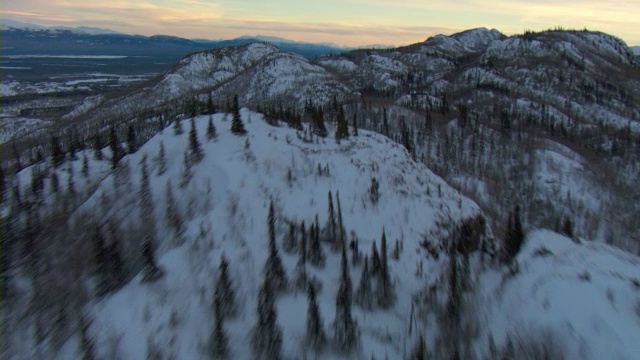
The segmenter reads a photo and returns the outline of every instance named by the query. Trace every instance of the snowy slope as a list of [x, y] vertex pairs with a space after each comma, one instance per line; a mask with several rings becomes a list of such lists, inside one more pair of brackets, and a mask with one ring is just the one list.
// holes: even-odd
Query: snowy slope
[[[227, 324], [229, 338], [235, 358], [250, 358], [249, 331], [255, 324], [256, 293], [262, 278], [262, 268], [267, 256], [267, 236], [266, 219], [269, 199], [273, 198], [279, 215], [278, 242], [285, 233], [284, 220], [311, 223], [318, 213], [321, 226], [327, 221], [327, 192], [339, 193], [347, 233], [355, 232], [360, 240], [360, 250], [368, 254], [374, 239], [379, 243], [383, 225], [391, 247], [396, 239], [403, 243], [404, 250], [399, 261], [389, 261], [398, 296], [397, 305], [391, 310], [372, 313], [353, 308], [361, 333], [360, 357], [387, 353], [392, 358], [400, 358], [414, 341], [405, 337], [412, 294], [424, 286], [420, 279], [412, 275], [423, 256], [417, 251], [422, 234], [437, 230], [437, 222], [456, 222], [480, 213], [477, 206], [454, 191], [424, 166], [410, 160], [402, 147], [379, 135], [363, 131], [360, 136], [338, 144], [330, 137], [318, 143], [303, 143], [292, 129], [269, 127], [257, 113], [243, 112], [243, 118], [249, 132], [250, 150], [245, 150], [245, 138], [231, 135], [225, 115], [214, 115], [220, 136], [215, 142], [204, 142], [205, 159], [194, 168], [194, 177], [184, 191], [178, 189], [183, 165], [181, 155], [187, 145], [187, 135], [175, 136], [170, 128], [150, 140], [136, 153], [123, 159], [132, 167], [130, 182], [134, 189], [139, 182], [138, 172], [133, 167], [144, 156], [155, 157], [160, 141], [166, 146], [168, 156], [168, 170], [164, 175], [151, 178], [158, 219], [164, 219], [164, 194], [166, 181], [171, 180], [184, 213], [191, 207], [184, 244], [176, 245], [163, 221], [158, 221], [157, 233], [162, 234], [158, 256], [159, 262], [166, 275], [155, 284], [141, 284], [139, 275], [117, 293], [89, 305], [94, 321], [90, 331], [95, 338], [100, 354], [107, 356], [115, 340], [121, 358], [144, 359], [148, 340], [157, 344], [173, 344], [165, 352], [184, 359], [201, 358], [213, 321], [210, 306], [218, 262], [223, 252], [231, 261], [231, 272], [238, 294], [241, 315]], [[288, 359], [300, 356], [305, 323], [307, 301], [304, 293], [289, 293], [278, 300], [279, 322], [284, 332], [284, 353]], [[309, 266], [309, 271], [320, 279], [323, 287], [318, 300], [327, 333], [331, 334], [340, 258], [326, 246], [327, 264], [323, 270]], [[112, 207], [123, 216], [124, 224], [136, 221], [129, 206], [137, 194], [120, 192]], [[111, 198], [114, 191], [113, 176], [109, 176], [81, 209], [88, 210], [98, 206], [104, 197]], [[367, 191], [373, 175], [380, 180], [380, 199], [377, 205], [372, 205]], [[281, 252], [286, 270], [291, 278], [298, 257]], [[198, 117], [196, 121], [200, 135], [205, 132], [207, 117]], [[361, 266], [351, 270], [353, 287], [358, 283]], [[317, 175], [318, 164], [329, 167], [330, 175]], [[286, 179], [289, 168], [294, 176], [290, 186]], [[101, 217], [119, 216], [108, 212]], [[63, 352], [61, 358], [74, 357]]]
[[601, 243], [584, 242], [577, 243], [559, 234], [546, 230], [538, 230], [530, 233], [527, 237], [525, 245], [518, 256], [519, 271], [511, 277], [507, 272], [495, 273], [490, 271], [482, 275], [481, 284], [484, 299], [483, 308], [488, 310], [484, 315], [492, 325], [491, 331], [496, 343], [504, 343], [507, 331], [517, 335], [512, 339], [515, 343], [518, 336], [535, 335], [546, 341], [550, 341], [564, 350], [567, 359], [639, 359], [640, 353], [640, 258]]
[[[90, 160], [90, 178], [75, 176], [76, 193], [87, 194], [75, 214], [85, 224], [115, 221], [133, 237], [139, 235], [137, 206], [141, 159], [147, 156], [158, 236], [156, 258], [165, 275], [155, 283], [142, 283], [140, 273], [116, 292], [88, 302], [83, 308], [92, 320], [89, 330], [101, 358], [143, 359], [153, 347], [169, 358], [194, 359], [203, 358], [213, 323], [211, 304], [219, 260], [223, 253], [230, 261], [230, 274], [237, 294], [239, 315], [225, 323], [233, 358], [251, 359], [250, 334], [256, 322], [256, 297], [267, 255], [267, 216], [269, 201], [273, 199], [278, 217], [276, 224], [277, 241], [288, 278], [293, 278], [298, 256], [284, 252], [281, 245], [290, 221], [311, 223], [317, 214], [321, 227], [327, 222], [328, 192], [332, 192], [335, 204], [338, 191], [346, 232], [358, 236], [360, 251], [369, 256], [373, 240], [378, 243], [384, 226], [390, 253], [397, 239], [402, 248], [397, 260], [388, 260], [397, 300], [389, 310], [365, 311], [356, 305], [352, 308], [360, 333], [359, 348], [349, 356], [342, 356], [327, 348], [320, 358], [404, 358], [410, 353], [418, 333], [426, 334], [429, 348], [441, 325], [414, 315], [413, 306], [428, 287], [446, 285], [448, 256], [430, 257], [420, 243], [448, 232], [446, 227], [482, 214], [477, 205], [462, 196], [422, 164], [412, 161], [404, 148], [381, 135], [361, 130], [360, 135], [338, 143], [331, 137], [307, 143], [295, 129], [267, 126], [261, 115], [244, 109], [241, 114], [249, 133], [245, 138], [230, 134], [230, 114], [213, 115], [219, 137], [209, 142], [204, 137], [208, 116], [194, 118], [205, 155], [192, 169], [192, 177], [184, 189], [178, 186], [184, 175], [183, 153], [188, 147], [188, 134], [176, 135], [170, 127], [156, 135], [137, 151], [121, 160], [124, 166], [118, 176], [108, 170], [108, 161]], [[491, 335], [498, 347], [504, 347], [508, 336], [518, 347], [525, 339], [552, 336], [568, 358], [598, 359], [604, 356], [619, 359], [638, 358], [640, 287], [640, 258], [600, 243], [579, 243], [545, 230], [530, 233], [517, 259], [517, 271], [472, 257], [471, 264], [476, 291], [471, 300], [480, 327], [472, 342], [475, 355], [480, 358], [487, 353], [487, 338]], [[283, 354], [288, 360], [312, 355], [303, 345], [307, 304], [306, 294], [291, 290], [277, 299], [278, 323], [283, 331]], [[339, 256], [326, 244], [322, 245], [328, 261], [323, 269], [308, 265], [307, 270], [322, 283], [318, 299], [325, 332], [331, 339], [339, 274]], [[169, 180], [186, 226], [184, 236], [174, 237], [165, 220], [166, 203], [165, 190]], [[11, 358], [25, 359], [34, 357], [30, 327], [18, 327], [9, 340]], [[77, 334], [48, 358], [69, 359], [77, 357], [78, 338]], [[559, 153], [545, 155], [555, 162], [550, 168], [577, 167], [581, 163]], [[67, 183], [69, 172], [79, 174], [82, 160], [74, 160], [58, 169], [61, 184]], [[158, 176], [155, 160], [161, 143], [167, 150], [167, 171]], [[380, 199], [375, 205], [367, 192], [373, 176], [380, 180]], [[354, 291], [359, 281], [362, 265], [351, 265], [351, 279]], [[28, 184], [33, 169], [27, 168], [20, 173], [20, 184]], [[31, 289], [22, 279], [17, 291], [27, 298]], [[124, 244], [127, 254], [135, 254], [135, 238]], [[549, 176], [557, 176], [551, 170], [540, 169]], [[45, 203], [55, 205], [53, 193]], [[328, 169], [328, 173], [318, 173], [318, 167]], [[447, 297], [447, 291], [436, 296]]]

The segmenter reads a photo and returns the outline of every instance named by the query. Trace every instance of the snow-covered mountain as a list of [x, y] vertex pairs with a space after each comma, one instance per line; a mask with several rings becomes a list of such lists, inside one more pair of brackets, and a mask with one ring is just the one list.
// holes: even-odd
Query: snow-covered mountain
[[[443, 358], [451, 348], [449, 315], [452, 272], [458, 274], [462, 297], [456, 301], [464, 321], [456, 327], [465, 358], [489, 358], [543, 354], [557, 358], [599, 359], [604, 355], [622, 359], [637, 358], [640, 259], [604, 244], [576, 241], [546, 230], [530, 232], [513, 266], [499, 265], [495, 256], [496, 241], [485, 224], [483, 211], [421, 163], [414, 161], [406, 149], [382, 135], [363, 130], [347, 139], [317, 138], [308, 131], [268, 125], [261, 114], [242, 109], [241, 118], [249, 134], [240, 137], [230, 132], [231, 114], [212, 115], [217, 137], [207, 140], [208, 115], [192, 119], [203, 160], [188, 162], [193, 150], [191, 130], [179, 136], [170, 125], [121, 161], [116, 171], [109, 171], [109, 149], [100, 150], [106, 160], [95, 160], [96, 152], [87, 150], [54, 169], [35, 165], [19, 173], [19, 184], [28, 184], [36, 173], [62, 184], [56, 192], [48, 180], [41, 190], [43, 214], [65, 212], [71, 216], [64, 227], [47, 214], [40, 226], [48, 229], [47, 237], [37, 237], [34, 246], [48, 270], [35, 272], [31, 280], [27, 267], [12, 267], [3, 332], [3, 356], [17, 359], [39, 357], [66, 359], [81, 357], [87, 351], [99, 358], [144, 358], [150, 355], [188, 359], [205, 358], [216, 321], [212, 306], [222, 255], [229, 261], [229, 272], [236, 298], [237, 314], [223, 322], [231, 358], [253, 358], [252, 339], [257, 320], [258, 294], [269, 252], [268, 207], [274, 204], [276, 246], [291, 288], [276, 298], [277, 326], [282, 330], [282, 358], [408, 358], [421, 335], [430, 354]], [[286, 245], [293, 224], [295, 243], [301, 244], [300, 226], [318, 224], [323, 239], [330, 230], [331, 201], [347, 237], [353, 303], [352, 314], [357, 326], [357, 346], [347, 354], [335, 350], [333, 324], [340, 278], [340, 253], [328, 242], [320, 243], [325, 260], [320, 266], [307, 262], [306, 273], [317, 285], [319, 311], [328, 343], [317, 352], [305, 345], [308, 296], [293, 285], [301, 270], [299, 251]], [[357, 301], [365, 257], [373, 257], [372, 247], [386, 254], [394, 299], [390, 307], [369, 309]], [[100, 288], [100, 269], [95, 270], [95, 242], [98, 231], [108, 244], [117, 244], [128, 276], [118, 288], [100, 297], [87, 295]], [[163, 275], [153, 282], [144, 281], [148, 270], [142, 264], [140, 246], [149, 234], [154, 234], [155, 262]], [[150, 203], [154, 220], [151, 232], [144, 224], [145, 202]], [[34, 305], [40, 307], [39, 317], [28, 315]], [[384, 230], [387, 249], [383, 252], [381, 238]], [[150, 199], [142, 200], [146, 182]], [[373, 290], [381, 285], [373, 274]], [[59, 207], [63, 193], [66, 211]], [[73, 272], [75, 281], [63, 280]], [[189, 118], [180, 124], [188, 130]], [[452, 271], [452, 260], [461, 267]]]
[[[475, 29], [395, 49], [360, 49], [311, 61], [262, 41], [190, 54], [162, 75], [127, 92], [91, 98], [60, 120], [69, 125], [45, 138], [22, 138], [34, 160], [3, 185], [2, 226], [11, 237], [9, 251], [3, 251], [4, 298], [2, 332], [9, 339], [2, 355], [11, 358], [74, 358], [91, 352], [99, 358], [205, 358], [221, 332], [227, 335], [231, 358], [254, 358], [256, 324], [273, 325], [269, 304], [273, 304], [282, 334], [282, 358], [410, 358], [422, 350], [435, 358], [495, 359], [502, 358], [635, 359], [639, 357], [640, 262], [639, 193], [637, 178], [640, 168], [640, 69], [630, 48], [617, 38], [599, 32], [555, 30], [507, 37], [495, 30]], [[294, 285], [274, 298], [263, 284], [265, 263], [275, 264], [275, 249], [290, 283], [312, 279], [322, 324], [327, 343], [316, 350], [307, 341], [307, 293]], [[212, 305], [222, 254], [229, 260], [229, 274], [236, 296], [237, 313], [220, 323]], [[325, 257], [299, 251], [303, 220], [310, 241]], [[116, 137], [127, 140], [128, 153], [113, 167], [108, 161], [122, 150]], [[346, 314], [345, 302], [351, 304], [352, 320], [334, 328], [336, 314]], [[249, 134], [237, 136], [228, 129], [241, 118]], [[343, 238], [349, 270], [344, 270], [338, 238]], [[272, 245], [268, 219], [272, 203], [275, 216]], [[334, 134], [358, 129], [358, 135], [337, 139]], [[237, 107], [234, 97], [246, 108], [235, 115], [225, 113]], [[332, 220], [340, 218], [345, 231], [336, 233]], [[193, 122], [195, 131], [175, 131]], [[358, 341], [345, 351], [350, 334]], [[317, 136], [326, 125], [329, 137]], [[277, 270], [265, 271], [273, 281]], [[371, 299], [362, 283], [371, 285]], [[371, 269], [364, 273], [364, 257]], [[218, 131], [213, 137], [209, 120]]]

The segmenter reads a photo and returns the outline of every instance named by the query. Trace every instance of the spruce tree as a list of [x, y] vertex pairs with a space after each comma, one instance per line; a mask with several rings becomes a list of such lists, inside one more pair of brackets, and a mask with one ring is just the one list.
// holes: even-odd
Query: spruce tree
[[358, 135], [358, 128], [357, 117], [357, 113], [355, 112], [354, 111], [352, 123], [353, 131], [353, 136], [357, 137]]
[[341, 261], [341, 278], [336, 300], [336, 316], [334, 322], [334, 343], [339, 351], [347, 353], [351, 351], [357, 344], [357, 325], [352, 316], [351, 309], [351, 279], [349, 273], [348, 261], [345, 247], [343, 247]]
[[375, 240], [372, 245], [371, 264], [371, 274], [375, 276], [378, 276], [381, 272], [381, 261], [379, 253], [377, 247]]
[[175, 136], [176, 135], [180, 135], [184, 133], [183, 127], [182, 126], [181, 121], [177, 116], [174, 121], [174, 125], [173, 127]]
[[83, 177], [88, 178], [89, 174], [89, 167], [88, 158], [85, 151], [85, 153], [83, 154], [82, 169]]
[[271, 285], [272, 281], [265, 273], [264, 281], [258, 293], [257, 306], [257, 323], [254, 330], [252, 342], [255, 358], [259, 360], [277, 360], [281, 358], [282, 338], [282, 331], [277, 323], [277, 314], [275, 304], [275, 294]]
[[93, 147], [95, 159], [99, 161], [103, 160], [103, 156], [102, 151], [103, 146], [102, 139], [99, 133], [97, 133], [93, 138]]
[[512, 261], [516, 257], [520, 250], [524, 241], [524, 233], [521, 222], [520, 217], [520, 211], [519, 206], [516, 206], [513, 212], [509, 214], [504, 244], [504, 253], [506, 261]]
[[217, 301], [219, 308], [217, 313], [218, 317], [226, 318], [235, 316], [237, 311], [236, 300], [236, 296], [228, 272], [228, 262], [224, 254], [221, 257], [219, 267], [219, 272], [214, 295], [214, 308]]
[[167, 182], [165, 195], [166, 199], [166, 206], [165, 219], [168, 227], [172, 229], [174, 237], [179, 238], [183, 235], [184, 231], [184, 222], [182, 217], [178, 209], [177, 205], [176, 200], [173, 194], [173, 190], [170, 179]]
[[382, 134], [388, 137], [390, 135], [389, 122], [388, 124], [387, 111], [385, 107], [383, 110], [383, 117]]
[[213, 122], [213, 117], [210, 115], [209, 115], [206, 135], [208, 140], [211, 140], [217, 137], [217, 131], [215, 126]]
[[323, 322], [319, 312], [318, 305], [316, 299], [316, 291], [313, 285], [309, 283], [307, 290], [308, 300], [308, 304], [306, 324], [306, 345], [315, 350], [319, 350], [326, 344], [326, 339]]
[[299, 259], [297, 263], [295, 272], [296, 272], [294, 283], [297, 289], [304, 290], [308, 285], [308, 279], [306, 270], [307, 250], [307, 235], [304, 220], [301, 224], [300, 234]]
[[156, 228], [155, 226], [156, 220], [154, 212], [154, 206], [147, 167], [147, 158], [145, 154], [141, 162], [141, 179], [139, 191], [139, 201], [140, 221], [145, 237], [145, 241], [147, 241], [151, 244], [154, 244], [156, 240]]
[[425, 341], [423, 335], [419, 335], [413, 350], [409, 359], [412, 360], [427, 360], [427, 353]]
[[233, 100], [232, 117], [233, 115], [231, 126], [231, 131], [236, 135], [243, 135], [247, 133], [241, 118], [239, 105], [238, 102], [238, 97], [239, 96], [235, 95]]
[[348, 126], [346, 118], [342, 106], [339, 106], [338, 113], [337, 123], [337, 127], [335, 135], [337, 141], [338, 140], [345, 139], [349, 137], [348, 130]]
[[346, 234], [341, 208], [339, 193], [340, 192], [336, 192], [336, 198], [338, 210], [337, 223], [337, 232], [335, 241], [334, 245], [337, 249], [343, 246], [346, 246], [346, 242], [345, 238]]
[[115, 127], [113, 125], [110, 127], [109, 138], [109, 146], [112, 154], [111, 161], [112, 169], [116, 169], [117, 165], [124, 155], [123, 151], [120, 144], [115, 131]]
[[287, 286], [287, 278], [276, 246], [275, 235], [275, 212], [272, 200], [269, 209], [268, 221], [269, 245], [269, 256], [265, 265], [265, 274], [270, 280], [273, 291], [278, 292], [285, 290]]
[[159, 176], [165, 173], [167, 169], [167, 162], [164, 144], [161, 140], [159, 148], [159, 152], [156, 158], [155, 159], [157, 170], [157, 175]]
[[327, 223], [325, 227], [325, 231], [328, 237], [328, 241], [334, 246], [337, 242], [337, 228], [335, 212], [334, 208], [332, 194], [329, 190], [328, 197], [328, 216]]
[[573, 226], [572, 222], [568, 216], [564, 219], [562, 230], [562, 233], [566, 236], [572, 239], [574, 238], [574, 233]]
[[138, 146], [134, 127], [133, 128], [133, 124], [128, 125], [127, 137], [127, 141], [128, 153], [130, 154], [134, 153], [137, 149]]
[[324, 121], [324, 117], [323, 112], [321, 108], [318, 108], [315, 112], [314, 110], [313, 119], [313, 132], [318, 136], [322, 137], [326, 137], [328, 134]]
[[220, 300], [216, 297], [214, 300], [214, 305], [215, 321], [213, 333], [212, 332], [209, 348], [209, 355], [211, 359], [223, 360], [229, 358], [229, 353], [228, 340], [224, 330], [224, 323], [225, 317], [221, 309]]
[[317, 224], [312, 224], [310, 230], [310, 241], [308, 249], [308, 253], [309, 261], [315, 266], [321, 268], [325, 267], [325, 262], [326, 258], [321, 246], [319, 237], [317, 235], [316, 228]]
[[179, 186], [180, 188], [184, 188], [188, 185], [191, 180], [193, 176], [192, 167], [192, 163], [190, 155], [188, 150], [185, 150], [183, 158], [183, 170], [180, 181]]
[[61, 165], [64, 160], [65, 155], [60, 145], [59, 139], [56, 137], [52, 135], [51, 138], [51, 146], [52, 162], [54, 167], [57, 167]]
[[79, 351], [82, 360], [92, 360], [96, 359], [94, 342], [89, 333], [89, 328], [91, 324], [91, 321], [87, 315], [81, 315], [78, 323], [80, 336], [79, 347]]
[[393, 292], [388, 266], [386, 235], [383, 227], [381, 243], [380, 266], [380, 271], [377, 278], [377, 302], [380, 307], [387, 308], [392, 305], [395, 299]]
[[290, 253], [294, 252], [297, 246], [296, 231], [296, 226], [294, 222], [290, 222], [289, 225], [289, 229], [288, 234], [284, 237], [283, 246], [283, 250], [288, 253]]
[[196, 128], [195, 123], [193, 118], [191, 118], [191, 127], [189, 135], [189, 143], [190, 157], [193, 164], [197, 163], [201, 161], [204, 155], [199, 141]]
[[361, 276], [357, 290], [356, 289], [355, 300], [356, 304], [365, 309], [369, 310], [373, 308], [373, 296], [371, 284], [371, 275], [369, 269], [368, 262], [368, 258], [365, 257]]

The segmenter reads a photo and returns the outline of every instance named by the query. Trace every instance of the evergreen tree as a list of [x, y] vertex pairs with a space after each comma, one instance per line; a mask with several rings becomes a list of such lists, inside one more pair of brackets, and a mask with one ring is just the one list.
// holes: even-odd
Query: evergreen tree
[[574, 239], [574, 233], [573, 226], [572, 222], [568, 216], [564, 219], [562, 230], [562, 233], [566, 236], [572, 239]]
[[184, 133], [184, 131], [180, 120], [179, 117], [176, 117], [174, 121], [174, 125], [173, 127], [175, 136], [176, 135], [180, 135]]
[[514, 212], [510, 213], [508, 221], [507, 228], [504, 245], [504, 251], [506, 260], [510, 261], [515, 258], [518, 253], [519, 252], [524, 241], [524, 233], [521, 222], [520, 217], [520, 211], [519, 206], [516, 206]]
[[95, 159], [100, 161], [103, 160], [103, 156], [102, 151], [103, 146], [102, 139], [99, 133], [97, 133], [93, 138], [93, 147], [94, 151]]
[[337, 125], [336, 133], [335, 134], [336, 140], [345, 139], [349, 137], [348, 130], [348, 126], [346, 118], [342, 106], [339, 106], [338, 112]]
[[60, 145], [59, 140], [58, 138], [52, 135], [51, 138], [51, 146], [52, 162], [54, 167], [57, 167], [61, 165], [64, 160], [65, 155]]
[[114, 238], [113, 244], [107, 245], [104, 237], [101, 232], [100, 228], [96, 228], [93, 239], [94, 241], [94, 256], [96, 264], [96, 274], [98, 278], [97, 287], [97, 295], [100, 296], [104, 295], [119, 288], [124, 281], [124, 274], [122, 273], [123, 265], [119, 251], [117, 242]]
[[88, 158], [85, 151], [84, 155], [83, 153], [82, 169], [82, 173], [85, 178], [88, 178], [89, 174], [89, 169]]
[[140, 221], [145, 237], [145, 241], [147, 241], [151, 244], [154, 244], [156, 239], [156, 231], [155, 224], [156, 220], [154, 212], [154, 205], [151, 191], [147, 166], [147, 158], [145, 154], [142, 160], [141, 165], [141, 180], [139, 192]]
[[394, 297], [388, 266], [388, 261], [387, 250], [386, 235], [383, 227], [381, 243], [380, 266], [380, 272], [377, 278], [377, 304], [383, 308], [387, 308], [392, 305], [395, 300], [395, 295]]
[[79, 351], [82, 360], [92, 360], [96, 359], [95, 352], [95, 346], [92, 338], [89, 333], [89, 329], [91, 322], [87, 315], [81, 315], [78, 323], [79, 327], [80, 338], [79, 345]]
[[337, 232], [334, 245], [337, 248], [339, 248], [346, 245], [346, 241], [345, 239], [346, 233], [343, 220], [340, 201], [339, 192], [336, 192], [336, 198], [338, 210], [337, 223]]
[[123, 151], [117, 137], [114, 126], [111, 125], [109, 135], [109, 145], [112, 155], [111, 159], [112, 169], [116, 169], [117, 165], [124, 155]]
[[68, 201], [72, 199], [75, 195], [76, 193], [75, 189], [75, 185], [73, 175], [74, 174], [73, 170], [73, 166], [69, 166], [69, 175], [67, 178], [67, 187], [65, 196], [65, 200]]
[[128, 126], [127, 137], [127, 141], [128, 153], [130, 154], [134, 153], [137, 149], [137, 143], [135, 131], [135, 130], [132, 123]]
[[269, 256], [265, 265], [265, 276], [270, 280], [273, 291], [278, 292], [285, 290], [287, 286], [287, 278], [276, 246], [275, 235], [275, 221], [276, 221], [273, 201], [271, 201], [269, 209], [268, 221], [269, 245]]
[[297, 245], [296, 232], [296, 227], [294, 222], [290, 222], [289, 225], [289, 229], [288, 234], [284, 237], [283, 246], [283, 250], [288, 253], [292, 253], [296, 249]]
[[309, 260], [314, 266], [322, 268], [325, 266], [325, 262], [326, 258], [321, 246], [319, 237], [317, 235], [316, 228], [317, 224], [312, 224], [310, 231], [310, 243], [308, 249], [308, 254]]
[[165, 195], [166, 199], [167, 209], [166, 207], [165, 219], [167, 224], [173, 231], [175, 237], [179, 238], [183, 235], [184, 231], [184, 222], [182, 217], [179, 212], [173, 192], [173, 191], [170, 179], [167, 182]]
[[184, 188], [188, 185], [192, 178], [193, 177], [192, 166], [191, 158], [189, 153], [186, 149], [184, 154], [183, 161], [183, 170], [180, 181], [179, 186], [180, 188]]
[[319, 108], [314, 112], [313, 117], [313, 130], [315, 135], [322, 137], [326, 137], [328, 134], [324, 121], [324, 117], [323, 112], [321, 108]]
[[383, 117], [382, 134], [388, 137], [390, 135], [389, 122], [388, 124], [387, 111], [385, 107], [383, 110]]
[[357, 113], [355, 112], [354, 111], [352, 123], [353, 131], [353, 136], [358, 136], [358, 130]]
[[304, 220], [301, 224], [300, 234], [301, 233], [299, 252], [299, 259], [296, 267], [295, 284], [296, 288], [303, 290], [308, 286], [308, 279], [306, 271], [307, 249], [307, 244], [305, 222], [304, 224]]
[[328, 196], [328, 216], [327, 223], [324, 231], [328, 233], [328, 241], [333, 245], [337, 244], [337, 227], [335, 213], [331, 191], [329, 191]]
[[218, 305], [217, 316], [223, 318], [235, 316], [237, 311], [236, 302], [236, 296], [228, 272], [228, 262], [223, 253], [220, 260], [218, 280], [216, 286], [214, 296], [214, 308], [217, 301]]
[[189, 135], [189, 145], [190, 155], [192, 163], [197, 163], [201, 161], [204, 155], [200, 144], [198, 140], [197, 129], [196, 131], [195, 123], [193, 118], [191, 118], [191, 127]]
[[453, 328], [456, 328], [461, 310], [461, 290], [459, 278], [458, 263], [456, 252], [452, 251], [450, 255], [449, 264], [449, 298], [447, 304], [447, 313], [449, 321], [453, 324]]
[[373, 295], [371, 285], [371, 275], [369, 269], [368, 262], [368, 258], [365, 257], [361, 277], [359, 283], [357, 291], [356, 289], [355, 300], [356, 304], [365, 309], [369, 310], [373, 308]]
[[235, 95], [233, 101], [232, 116], [231, 131], [236, 135], [243, 135], [247, 133], [241, 118], [239, 105], [238, 102], [238, 97], [239, 96]]
[[157, 175], [159, 176], [165, 173], [167, 169], [167, 162], [164, 144], [162, 140], [160, 143], [158, 156], [157, 156], [155, 160], [157, 169]]
[[313, 285], [309, 284], [307, 289], [308, 301], [308, 306], [306, 324], [306, 344], [313, 349], [318, 350], [323, 347], [326, 342], [326, 337], [324, 331], [324, 327], [322, 319], [320, 315], [316, 299], [316, 291]]
[[207, 101], [207, 110], [208, 114], [213, 114], [216, 112], [212, 97], [211, 93], [210, 92]]
[[420, 335], [417, 340], [413, 350], [409, 359], [412, 360], [426, 360], [428, 359], [425, 341], [423, 335]]
[[213, 139], [217, 137], [217, 131], [215, 126], [213, 122], [213, 117], [210, 115], [208, 119], [207, 131], [206, 135], [208, 140], [209, 140]]
[[277, 323], [277, 314], [275, 304], [275, 294], [271, 285], [272, 281], [265, 273], [264, 280], [259, 292], [257, 302], [257, 323], [253, 335], [252, 343], [254, 351], [255, 359], [262, 360], [275, 360], [280, 359], [281, 355], [282, 339], [282, 332]]
[[377, 247], [375, 240], [372, 245], [371, 264], [371, 271], [372, 275], [377, 276], [381, 273], [381, 261], [379, 253]]
[[350, 352], [357, 344], [357, 325], [351, 314], [351, 279], [349, 273], [348, 261], [345, 247], [343, 247], [341, 261], [341, 278], [336, 300], [336, 316], [334, 322], [334, 341], [339, 351], [346, 352]]
[[211, 338], [209, 350], [209, 354], [211, 359], [218, 359], [220, 360], [229, 358], [229, 353], [228, 340], [224, 330], [224, 323], [225, 317], [222, 312], [221, 307], [220, 300], [216, 297], [214, 300], [214, 304], [215, 322], [214, 329]]

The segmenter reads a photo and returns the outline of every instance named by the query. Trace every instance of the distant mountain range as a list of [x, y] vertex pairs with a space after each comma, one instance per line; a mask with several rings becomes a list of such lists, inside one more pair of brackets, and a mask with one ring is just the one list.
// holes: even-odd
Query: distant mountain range
[[3, 19], [1, 27], [3, 43], [3, 55], [29, 55], [33, 54], [60, 55], [114, 55], [162, 57], [163, 62], [175, 62], [189, 53], [207, 49], [213, 49], [229, 46], [246, 44], [257, 41], [272, 43], [282, 51], [296, 53], [310, 59], [329, 54], [337, 54], [351, 49], [332, 44], [299, 42], [276, 37], [258, 35], [254, 36], [243, 36], [228, 40], [188, 39], [164, 35], [147, 36], [126, 34], [107, 29], [81, 26], [77, 27], [49, 27], [7, 19]]

